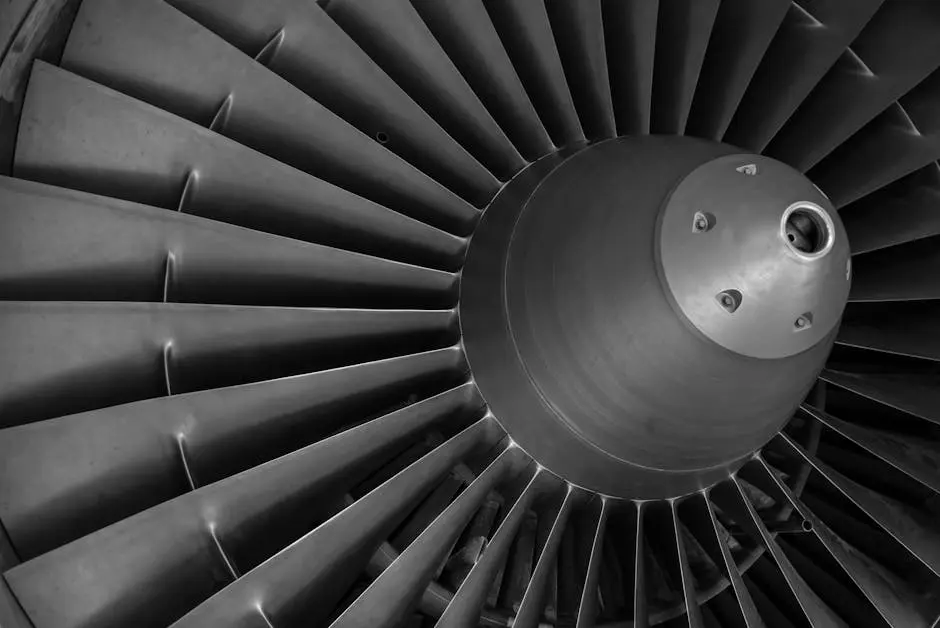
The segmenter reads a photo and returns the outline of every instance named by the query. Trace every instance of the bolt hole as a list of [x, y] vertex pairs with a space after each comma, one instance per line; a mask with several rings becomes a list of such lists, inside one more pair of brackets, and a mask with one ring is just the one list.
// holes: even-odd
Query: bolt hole
[[723, 291], [716, 295], [716, 299], [719, 305], [729, 313], [733, 313], [739, 308], [743, 298], [740, 291], [732, 289]]
[[693, 218], [693, 225], [692, 227], [693, 233], [703, 233], [712, 229], [716, 223], [716, 219], [713, 214], [706, 212], [696, 212]]
[[832, 235], [830, 231], [829, 221], [824, 217], [823, 209], [809, 205], [797, 205], [795, 208], [785, 214], [784, 231], [787, 240], [791, 248], [801, 253], [811, 255], [820, 253], [829, 246]]
[[811, 327], [813, 322], [813, 318], [812, 313], [806, 312], [797, 318], [794, 323], [794, 331], [801, 331], [807, 329]]
[[801, 524], [801, 527], [803, 531], [808, 533], [813, 531], [813, 525], [811, 521], [807, 519], [804, 519]]
[[388, 134], [382, 131], [376, 132], [376, 139], [380, 144], [384, 144], [388, 143], [389, 139], [390, 139]]

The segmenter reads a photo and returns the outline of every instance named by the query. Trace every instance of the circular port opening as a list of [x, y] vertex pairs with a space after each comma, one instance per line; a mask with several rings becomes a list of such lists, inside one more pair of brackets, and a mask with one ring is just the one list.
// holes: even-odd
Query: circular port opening
[[782, 236], [790, 249], [804, 257], [820, 257], [829, 251], [833, 245], [834, 232], [832, 220], [828, 213], [817, 205], [807, 202], [799, 202], [788, 207], [783, 216], [781, 228]]

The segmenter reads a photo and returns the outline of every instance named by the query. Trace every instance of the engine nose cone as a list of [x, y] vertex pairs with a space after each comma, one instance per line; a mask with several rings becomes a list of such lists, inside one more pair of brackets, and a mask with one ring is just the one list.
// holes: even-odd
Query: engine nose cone
[[667, 291], [679, 312], [710, 340], [738, 354], [765, 359], [780, 358], [800, 353], [822, 341], [836, 327], [848, 296], [851, 269], [846, 231], [828, 199], [804, 175], [776, 160], [753, 155], [729, 155], [703, 164], [686, 176], [671, 195], [662, 212], [658, 230], [658, 257]]
[[633, 137], [592, 144], [551, 169], [540, 162], [510, 184], [486, 212], [472, 240], [461, 284], [461, 320], [467, 357], [478, 384], [491, 409], [516, 442], [544, 466], [573, 483], [606, 494], [645, 498], [671, 497], [694, 491], [723, 479], [778, 432], [811, 387], [829, 351], [848, 292], [848, 248], [844, 230], [827, 199], [802, 174], [769, 159], [743, 154], [729, 146], [681, 137]]

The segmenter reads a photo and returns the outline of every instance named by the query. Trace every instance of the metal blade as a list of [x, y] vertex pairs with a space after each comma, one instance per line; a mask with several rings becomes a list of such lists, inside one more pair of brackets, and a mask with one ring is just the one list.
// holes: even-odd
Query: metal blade
[[902, 546], [935, 574], [940, 575], [940, 534], [934, 531], [931, 522], [907, 506], [873, 491], [854, 482], [807, 453], [797, 444], [785, 434], [781, 433], [778, 438], [810, 465], [829, 483], [873, 520]]
[[10, 626], [14, 628], [25, 627], [31, 626], [30, 621], [17, 601], [10, 590], [8, 585], [3, 577], [0, 577], [0, 621], [5, 626]]
[[790, 0], [723, 0], [720, 4], [690, 110], [687, 128], [687, 134], [721, 141], [755, 72], [791, 5]]
[[[314, 309], [147, 303], [0, 302], [0, 343], [6, 348], [0, 360], [0, 428], [144, 399], [275, 378], [451, 345], [455, 340], [453, 311], [417, 311]], [[169, 355], [167, 364], [160, 358]]]
[[695, 89], [719, 6], [719, 0], [669, 0], [660, 2], [656, 38], [657, 42], [652, 94], [651, 129], [653, 133], [684, 135]]
[[513, 468], [523, 462], [524, 455], [516, 446], [504, 450], [434, 521], [330, 626], [334, 628], [366, 627], [393, 628], [407, 615], [416, 600], [429, 584], [438, 568], [470, 519], [496, 484], [506, 478]]
[[[819, 550], [819, 543], [811, 537], [780, 536], [778, 542], [794, 566], [815, 592], [845, 621], [851, 626], [862, 626], [873, 624], [884, 628], [885, 624], [877, 612], [852, 583], [841, 577], [838, 566], [832, 567], [825, 559], [825, 549], [822, 550], [822, 560], [814, 553]], [[803, 543], [797, 546], [798, 541]]]
[[753, 599], [757, 608], [759, 608], [760, 615], [766, 622], [767, 628], [797, 628], [797, 624], [787, 616], [783, 612], [755, 581], [751, 574], [744, 577], [751, 592], [752, 591]]
[[499, 429], [491, 419], [482, 419], [404, 470], [356, 502], [209, 599], [175, 623], [174, 627], [236, 624], [257, 613], [261, 607], [275, 624], [294, 621], [301, 617], [316, 622], [317, 617], [329, 612], [332, 605], [351, 583], [371, 554], [418, 498], [445, 473], [475, 448], [494, 438]]
[[19, 0], [14, 2], [10, 2], [5, 14], [6, 19], [0, 26], [0, 57], [5, 57], [12, 42], [16, 36], [19, 28], [28, 15], [33, 6], [30, 2]]
[[910, 175], [874, 192], [843, 208], [840, 214], [848, 234], [855, 256], [940, 234], [940, 164], [934, 162]]
[[499, 182], [424, 111], [326, 14], [319, 4], [300, 0], [168, 0], [170, 4], [182, 11], [249, 55], [257, 55], [275, 36], [282, 35], [276, 54], [266, 62], [266, 66], [369, 136], [408, 161], [478, 207], [484, 206], [499, 188]]
[[531, 578], [516, 614], [513, 626], [519, 628], [537, 628], [545, 605], [546, 590], [548, 583], [548, 579], [556, 567], [556, 556], [567, 521], [576, 501], [580, 499], [579, 490], [567, 484], [565, 495], [552, 524], [548, 537], [542, 550], [538, 555], [538, 559]]
[[[381, 412], [447, 373], [460, 368], [462, 359], [457, 349], [446, 349], [311, 374], [141, 402], [1, 430], [0, 439], [4, 473], [0, 475], [0, 516], [23, 556], [34, 556], [167, 500], [191, 489], [184, 470], [200, 484], [211, 483], [307, 445], [376, 412]], [[473, 404], [474, 390], [466, 388], [450, 395]]]
[[[315, 554], [320, 576], [340, 577], [339, 555], [349, 559], [358, 544], [372, 545], [374, 535], [411, 504], [424, 487], [488, 437], [490, 422], [481, 420], [350, 507], [234, 581], [213, 572], [212, 565], [219, 562], [219, 548], [226, 548], [236, 558], [248, 540], [268, 541], [263, 534], [280, 517], [309, 518], [314, 498], [326, 492], [341, 496], [372, 457], [381, 455], [416, 431], [444, 417], [456, 399], [451, 395], [410, 407], [244, 473], [179, 497], [22, 565], [7, 573], [9, 583], [37, 626], [80, 626], [95, 618], [104, 626], [141, 625], [167, 625], [218, 591], [222, 592], [184, 619], [183, 623], [211, 613], [219, 599], [232, 599], [221, 615], [234, 618], [256, 613], [259, 603], [274, 621], [298, 588], [315, 580], [317, 571], [297, 571], [297, 561]], [[282, 586], [269, 589], [269, 595], [258, 597], [259, 586], [274, 586], [273, 578], [280, 578]], [[217, 622], [198, 622], [194, 625], [221, 625]], [[212, 537], [217, 541], [215, 547], [205, 546]], [[318, 543], [325, 537], [334, 538], [332, 543]], [[246, 586], [256, 593], [246, 598]]]
[[771, 534], [751, 503], [737, 478], [733, 476], [732, 481], [737, 494], [736, 498], [726, 485], [720, 487], [721, 493], [712, 492], [721, 508], [733, 516], [739, 525], [746, 530], [749, 536], [756, 541], [760, 541], [769, 551], [788, 587], [795, 597], [803, 613], [813, 628], [846, 628], [846, 624], [822, 601], [799, 574]]
[[810, 170], [808, 176], [824, 190], [836, 207], [840, 208], [900, 178], [936, 161], [940, 156], [940, 114], [936, 110], [936, 103], [940, 97], [940, 71], [934, 73], [856, 133]]
[[[257, 229], [398, 260], [454, 269], [460, 264], [467, 241], [411, 219], [256, 152], [208, 130], [48, 64], [37, 62], [33, 69], [18, 138], [15, 168], [17, 176], [175, 209]], [[183, 197], [183, 185], [192, 172], [196, 180], [195, 191]], [[189, 201], [181, 207], [181, 198]]]
[[757, 456], [768, 478], [774, 482], [778, 492], [773, 497], [783, 500], [812, 526], [812, 531], [826, 549], [892, 628], [922, 627], [929, 628], [933, 616], [928, 613], [927, 605], [902, 581], [843, 540], [831, 530], [803, 504], [762, 458]]
[[602, 496], [596, 502], [593, 515], [596, 521], [591, 542], [589, 559], [577, 611], [576, 628], [593, 628], [598, 614], [597, 603], [598, 587], [601, 576], [601, 565], [603, 561], [604, 536], [610, 511], [610, 500]]
[[645, 559], [646, 539], [644, 528], [644, 519], [647, 507], [646, 502], [635, 502], [636, 516], [635, 538], [633, 543], [634, 573], [633, 582], [634, 586], [633, 595], [633, 620], [634, 628], [648, 628], [649, 622], [648, 597], [646, 579], [647, 568]]
[[223, 120], [212, 129], [234, 140], [387, 207], [455, 233], [467, 235], [478, 215], [472, 206], [297, 89], [192, 19], [160, 0], [91, 0], [82, 3], [61, 61], [64, 68], [202, 125], [208, 125], [223, 102], [232, 103]]
[[817, 420], [875, 456], [936, 492], [940, 494], [940, 456], [931, 451], [932, 444], [923, 440], [892, 433], [887, 431], [870, 429], [851, 424], [804, 403], [801, 408]]
[[896, 100], [916, 86], [940, 65], [940, 38], [935, 37], [940, 24], [940, 5], [920, 2], [886, 2], [851, 44], [851, 49], [841, 57], [766, 148], [765, 153], [804, 172], [808, 170]]
[[484, 0], [484, 4], [521, 81], [552, 140], [556, 146], [566, 146], [584, 141], [584, 135], [567, 82], [545, 5], [541, 2], [530, 2], [526, 0]]
[[733, 593], [737, 603], [737, 609], [746, 628], [764, 628], [765, 624], [748, 587], [745, 582], [733, 555], [726, 541], [727, 531], [721, 528], [708, 493], [703, 491], [700, 498], [692, 498], [692, 505], [697, 509], [692, 511], [695, 515], [703, 534], [699, 539], [707, 553], [731, 583]]
[[[399, 553], [395, 548], [407, 548], [453, 501], [456, 496], [465, 488], [467, 481], [462, 469], [457, 468], [444, 479], [421, 503], [409, 516], [400, 528], [388, 542], [395, 554], [395, 560]], [[417, 444], [398, 457], [400, 458], [409, 457], [408, 464], [431, 450], [436, 443], [425, 441]], [[389, 473], [388, 477], [384, 477], [378, 481], [373, 477], [369, 479], [368, 484], [376, 486], [395, 473]], [[393, 561], [389, 561], [388, 565], [383, 565], [381, 570], [377, 576], [390, 566]], [[388, 465], [397, 468], [399, 458]], [[421, 452], [411, 460], [411, 455], [413, 451]], [[359, 491], [365, 490], [357, 486]]]
[[[940, 270], [940, 257], [938, 253], [936, 237], [928, 237], [902, 245], [871, 252], [853, 258], [853, 282], [849, 297], [849, 302], [908, 301], [940, 298], [940, 283], [936, 279]], [[930, 229], [929, 220], [923, 223], [924, 229]], [[922, 209], [929, 209], [931, 205], [924, 205]], [[911, 201], [916, 202], [916, 197]]]
[[[4, 577], [0, 575], [0, 625], [16, 628], [32, 626], [19, 603], [13, 595]], [[0, 574], [4, 573], [20, 563], [20, 558], [14, 549], [2, 523], [0, 523]]]
[[[416, 267], [284, 238], [179, 213], [6, 177], [0, 177], [0, 211], [5, 227], [0, 234], [0, 284], [5, 299], [37, 300], [161, 301], [168, 279], [170, 300], [215, 303], [274, 305], [324, 305], [382, 307], [449, 307], [455, 301], [456, 276], [449, 273]], [[174, 257], [173, 273], [167, 274], [167, 259]]]
[[675, 546], [675, 553], [679, 570], [684, 602], [689, 628], [704, 628], [704, 622], [696, 595], [695, 582], [693, 578], [681, 530], [682, 525], [679, 518], [675, 501], [670, 501], [670, 508], [672, 517]]
[[[209, 303], [306, 306], [321, 305], [356, 307], [449, 307], [456, 301], [456, 275], [384, 260], [271, 235], [189, 215], [21, 180], [0, 177], [0, 213], [5, 227], [0, 233], [0, 291], [6, 299], [41, 300], [159, 301], [163, 299]], [[168, 257], [175, 259], [171, 273], [167, 273]]]
[[590, 0], [574, 3], [563, 0], [550, 0], [545, 4], [568, 85], [586, 137], [591, 140], [605, 139], [616, 136], [616, 131], [609, 83], [601, 0]]
[[455, 593], [453, 598], [436, 624], [436, 628], [459, 628], [476, 625], [495, 576], [505, 561], [512, 544], [529, 508], [541, 490], [544, 472], [536, 470], [515, 502], [514, 502], [493, 536], [487, 544], [479, 560], [473, 567], [463, 582]]
[[871, 373], [850, 373], [826, 369], [819, 375], [822, 379], [866, 398], [940, 425], [940, 383], [935, 376], [925, 375], [919, 376], [910, 374], [898, 375], [887, 375]]
[[533, 106], [481, 0], [472, 0], [460, 2], [441, 2], [434, 0], [415, 0], [412, 4], [481, 101], [522, 155], [531, 162], [553, 151], [554, 147]]
[[333, 0], [324, 9], [348, 34], [454, 138], [501, 180], [507, 180], [527, 164], [514, 147], [466, 82], [408, 0]]
[[636, 0], [629, 2], [618, 0], [603, 0], [602, 11], [611, 96], [619, 135], [648, 134], [650, 129], [650, 118], [659, 0]]
[[814, 0], [810, 2], [793, 2], [756, 71], [724, 137], [724, 141], [760, 153], [807, 97], [879, 8], [885, 0], [857, 0], [849, 4], [839, 0]]
[[913, 301], [902, 303], [851, 303], [847, 309], [836, 342], [843, 345], [935, 361], [940, 360], [940, 339], [932, 332], [940, 304], [933, 301]]

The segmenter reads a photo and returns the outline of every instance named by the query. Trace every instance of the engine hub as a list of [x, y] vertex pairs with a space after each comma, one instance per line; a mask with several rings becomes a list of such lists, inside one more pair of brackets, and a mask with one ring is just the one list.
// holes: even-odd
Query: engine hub
[[545, 467], [573, 483], [604, 494], [642, 498], [672, 497], [697, 490], [724, 478], [779, 430], [811, 387], [831, 347], [849, 289], [848, 246], [845, 232], [829, 201], [803, 175], [772, 159], [739, 153], [733, 147], [682, 137], [619, 138], [538, 162], [510, 182], [485, 213], [472, 242], [462, 280], [460, 310], [467, 356], [474, 376], [491, 409], [516, 442]]

